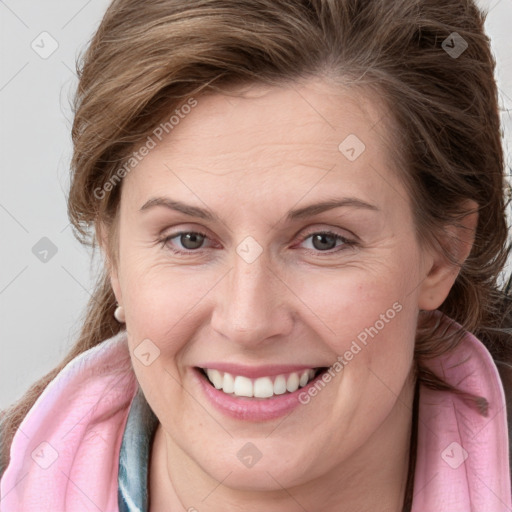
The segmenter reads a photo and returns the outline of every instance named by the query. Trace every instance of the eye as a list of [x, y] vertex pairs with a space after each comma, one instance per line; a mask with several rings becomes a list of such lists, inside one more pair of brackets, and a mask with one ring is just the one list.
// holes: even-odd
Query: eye
[[[302, 236], [300, 242], [301, 244], [310, 238], [312, 247], [307, 250], [311, 252], [332, 254], [347, 249], [357, 243], [331, 231], [317, 231]], [[202, 232], [194, 231], [182, 231], [164, 237], [160, 242], [162, 247], [166, 247], [176, 254], [188, 254], [201, 252], [204, 241], [208, 239], [208, 235]], [[176, 248], [172, 246], [178, 243], [181, 247]]]
[[[348, 239], [336, 233], [329, 231], [320, 231], [307, 234], [301, 238], [301, 243], [302, 243], [311, 238], [311, 244], [314, 252], [321, 252], [329, 254], [335, 253], [346, 249], [356, 244], [356, 242]], [[337, 246], [336, 245], [337, 241], [342, 242]], [[339, 249], [333, 251], [333, 249], [337, 247]]]
[[[161, 241], [163, 247], [167, 246], [172, 252], [179, 254], [188, 254], [192, 252], [201, 252], [196, 249], [201, 249], [201, 246], [204, 240], [208, 238], [205, 233], [193, 231], [184, 231], [164, 237]], [[171, 246], [171, 241], [178, 238], [178, 241], [185, 250], [175, 248]]]

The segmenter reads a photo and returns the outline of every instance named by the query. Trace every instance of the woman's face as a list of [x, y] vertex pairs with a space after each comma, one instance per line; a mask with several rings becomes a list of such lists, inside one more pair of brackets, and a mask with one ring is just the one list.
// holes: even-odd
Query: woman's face
[[[378, 108], [378, 98], [336, 91], [321, 80], [292, 87], [252, 87], [239, 97], [216, 94], [196, 97], [165, 129], [152, 136], [147, 154], [124, 179], [119, 217], [119, 264], [111, 279], [119, 303], [124, 307], [129, 345], [136, 377], [165, 434], [169, 459], [185, 461], [189, 471], [198, 468], [218, 481], [243, 489], [267, 489], [293, 486], [318, 478], [369, 453], [379, 454], [379, 436], [390, 435], [403, 396], [410, 402], [412, 382], [408, 377], [413, 361], [413, 346], [419, 308], [434, 309], [445, 297], [432, 283], [433, 256], [419, 248], [408, 196], [391, 162], [383, 140], [385, 112]], [[208, 382], [207, 370], [216, 386]]]

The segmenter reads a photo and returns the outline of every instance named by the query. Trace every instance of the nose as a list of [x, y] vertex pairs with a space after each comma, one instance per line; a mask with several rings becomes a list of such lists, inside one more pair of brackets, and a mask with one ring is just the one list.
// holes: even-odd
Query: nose
[[251, 264], [235, 253], [234, 265], [216, 289], [215, 305], [211, 320], [212, 328], [222, 336], [229, 339], [234, 343], [250, 348], [274, 341], [279, 338], [288, 336], [293, 326], [292, 304], [289, 298], [291, 293], [287, 287], [282, 281], [275, 270], [271, 269], [264, 252]]

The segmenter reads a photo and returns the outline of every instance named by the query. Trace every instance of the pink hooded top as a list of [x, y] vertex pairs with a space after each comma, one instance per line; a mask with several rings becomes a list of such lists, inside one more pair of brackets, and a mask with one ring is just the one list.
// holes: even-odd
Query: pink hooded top
[[[130, 489], [130, 482], [140, 481], [142, 492], [146, 492], [147, 467], [142, 467], [124, 451], [135, 450], [133, 444], [123, 439], [132, 402], [138, 395], [138, 384], [132, 369], [125, 330], [72, 360], [47, 387], [23, 420], [12, 442], [9, 463], [0, 480], [0, 511], [5, 512], [61, 512], [90, 511], [117, 512], [122, 501], [124, 510], [145, 512], [145, 506], [135, 505], [138, 490]], [[420, 385], [416, 461], [412, 512], [512, 512], [506, 406], [503, 386], [493, 359], [483, 344], [470, 333], [466, 334], [455, 350], [431, 361], [430, 368], [448, 382], [467, 392], [487, 398], [489, 404], [487, 415], [482, 415], [475, 406], [455, 393], [435, 391]], [[148, 449], [146, 445], [142, 464], [148, 464]]]

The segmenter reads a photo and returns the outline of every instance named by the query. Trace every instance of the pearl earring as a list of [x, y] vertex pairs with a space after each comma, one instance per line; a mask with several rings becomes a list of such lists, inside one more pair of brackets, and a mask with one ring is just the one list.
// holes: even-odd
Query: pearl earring
[[117, 304], [114, 314], [115, 319], [120, 323], [125, 323], [125, 316], [123, 308]]

